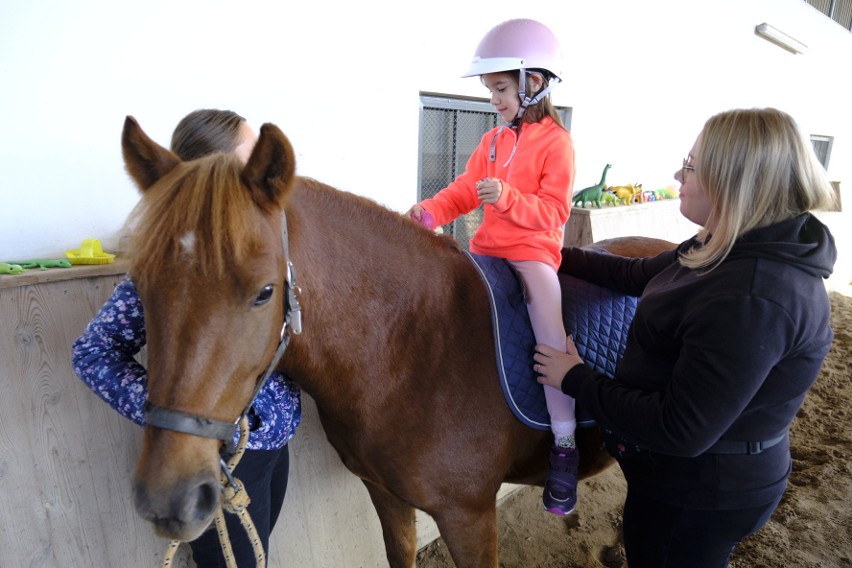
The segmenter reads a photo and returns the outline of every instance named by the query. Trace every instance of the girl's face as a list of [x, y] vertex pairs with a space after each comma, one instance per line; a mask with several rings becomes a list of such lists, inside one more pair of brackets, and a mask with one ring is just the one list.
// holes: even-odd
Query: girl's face
[[696, 175], [694, 157], [698, 152], [701, 142], [701, 135], [698, 136], [682, 168], [676, 171], [674, 177], [681, 184], [679, 193], [680, 201], [680, 211], [683, 216], [692, 222], [707, 229], [712, 233], [715, 223], [712, 219], [713, 208], [708, 193]]
[[512, 122], [516, 117], [520, 106], [518, 76], [518, 72], [496, 72], [482, 75], [481, 78], [482, 82], [491, 93], [490, 101], [505, 122]]
[[243, 121], [240, 125], [240, 143], [235, 147], [234, 151], [244, 165], [246, 164], [251, 154], [253, 148], [258, 139], [256, 134], [246, 121]]

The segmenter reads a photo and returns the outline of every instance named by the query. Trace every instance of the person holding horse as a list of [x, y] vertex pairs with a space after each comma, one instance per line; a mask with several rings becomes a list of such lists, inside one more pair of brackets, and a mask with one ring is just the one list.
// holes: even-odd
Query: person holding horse
[[[72, 347], [72, 365], [75, 372], [91, 390], [121, 414], [141, 426], [145, 425], [144, 409], [147, 398], [146, 369], [133, 358], [146, 343], [143, 307], [129, 274], [121, 282]], [[289, 477], [289, 443], [301, 421], [300, 390], [279, 372], [274, 372], [259, 392], [248, 414], [249, 434], [245, 452], [233, 472], [233, 476], [242, 482], [250, 499], [247, 509], [266, 553], [269, 539], [283, 505]], [[245, 163], [258, 137], [244, 118], [229, 110], [202, 109], [191, 113], [180, 121], [172, 135], [171, 150], [183, 160], [192, 160], [217, 152], [234, 153]], [[190, 543], [195, 564], [200, 568], [224, 568], [226, 564], [216, 532], [212, 527]], [[245, 529], [236, 515], [229, 514], [224, 517], [237, 566], [255, 566], [255, 554]]]
[[[465, 172], [433, 197], [412, 206], [406, 215], [429, 229], [449, 222], [484, 203], [484, 220], [469, 243], [471, 253], [506, 258], [521, 275], [528, 294], [528, 310], [536, 341], [565, 351], [565, 331], [561, 316], [561, 293], [556, 271], [560, 263], [564, 226], [569, 218], [574, 177], [574, 152], [572, 139], [553, 106], [550, 95], [551, 87], [562, 80], [562, 57], [557, 39], [547, 27], [532, 19], [514, 19], [502, 23], [491, 29], [480, 42], [465, 77], [478, 76], [491, 93], [491, 102], [506, 124], [487, 132], [467, 162]], [[543, 501], [546, 510], [559, 515], [571, 514], [576, 505], [578, 454], [575, 442], [576, 422], [573, 399], [552, 386], [545, 386], [545, 396], [555, 441], [550, 453], [550, 472], [544, 488]]]
[[675, 177], [680, 183], [680, 213], [701, 227], [697, 235], [674, 249], [649, 258], [632, 259], [571, 247], [564, 249], [561, 271], [628, 294], [641, 296], [615, 380], [608, 380], [584, 365], [569, 337], [567, 354], [548, 345], [537, 345], [534, 365], [541, 382], [570, 394], [594, 416], [628, 483], [623, 516], [623, 539], [630, 568], [725, 567], [736, 545], [765, 524], [781, 500], [792, 465], [788, 431], [833, 342], [829, 301], [823, 280], [831, 274], [838, 254], [832, 234], [810, 211], [831, 206], [834, 197], [827, 175], [792, 117], [776, 108], [731, 110], [710, 117]]

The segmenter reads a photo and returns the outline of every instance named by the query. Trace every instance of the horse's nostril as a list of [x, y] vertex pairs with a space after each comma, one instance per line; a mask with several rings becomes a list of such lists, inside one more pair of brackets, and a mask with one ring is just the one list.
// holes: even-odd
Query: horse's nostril
[[201, 476], [192, 482], [177, 483], [169, 490], [163, 487], [153, 491], [143, 483], [134, 483], [134, 501], [137, 511], [141, 517], [155, 524], [157, 534], [165, 538], [176, 540], [194, 540], [210, 523], [219, 505], [220, 487], [218, 477], [214, 474]]
[[196, 496], [196, 505], [195, 510], [199, 512], [200, 516], [204, 517], [218, 505], [219, 488], [218, 484], [211, 482], [201, 484], [197, 489]]

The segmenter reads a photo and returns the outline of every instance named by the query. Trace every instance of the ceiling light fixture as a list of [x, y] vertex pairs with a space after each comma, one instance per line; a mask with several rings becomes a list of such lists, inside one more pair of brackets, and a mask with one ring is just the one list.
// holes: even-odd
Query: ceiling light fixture
[[790, 36], [766, 23], [761, 23], [755, 27], [755, 34], [795, 54], [803, 53], [807, 50], [807, 46]]

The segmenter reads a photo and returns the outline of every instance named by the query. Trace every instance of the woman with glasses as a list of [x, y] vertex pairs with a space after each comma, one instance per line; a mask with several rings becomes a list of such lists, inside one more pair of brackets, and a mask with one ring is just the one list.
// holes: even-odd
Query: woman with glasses
[[823, 280], [831, 274], [837, 255], [832, 234], [810, 211], [831, 206], [834, 195], [823, 169], [792, 117], [773, 108], [721, 112], [708, 120], [675, 178], [680, 182], [680, 211], [686, 218], [702, 227], [696, 236], [671, 251], [647, 259], [630, 259], [577, 248], [565, 248], [559, 270], [641, 298], [615, 380], [609, 380], [584, 365], [569, 337], [567, 354], [539, 344], [535, 358], [541, 382], [561, 389], [593, 414], [628, 483], [623, 518], [624, 543], [629, 567], [725, 567], [735, 546], [765, 524], [783, 496], [791, 466], [788, 430], [832, 343], [829, 302]]

